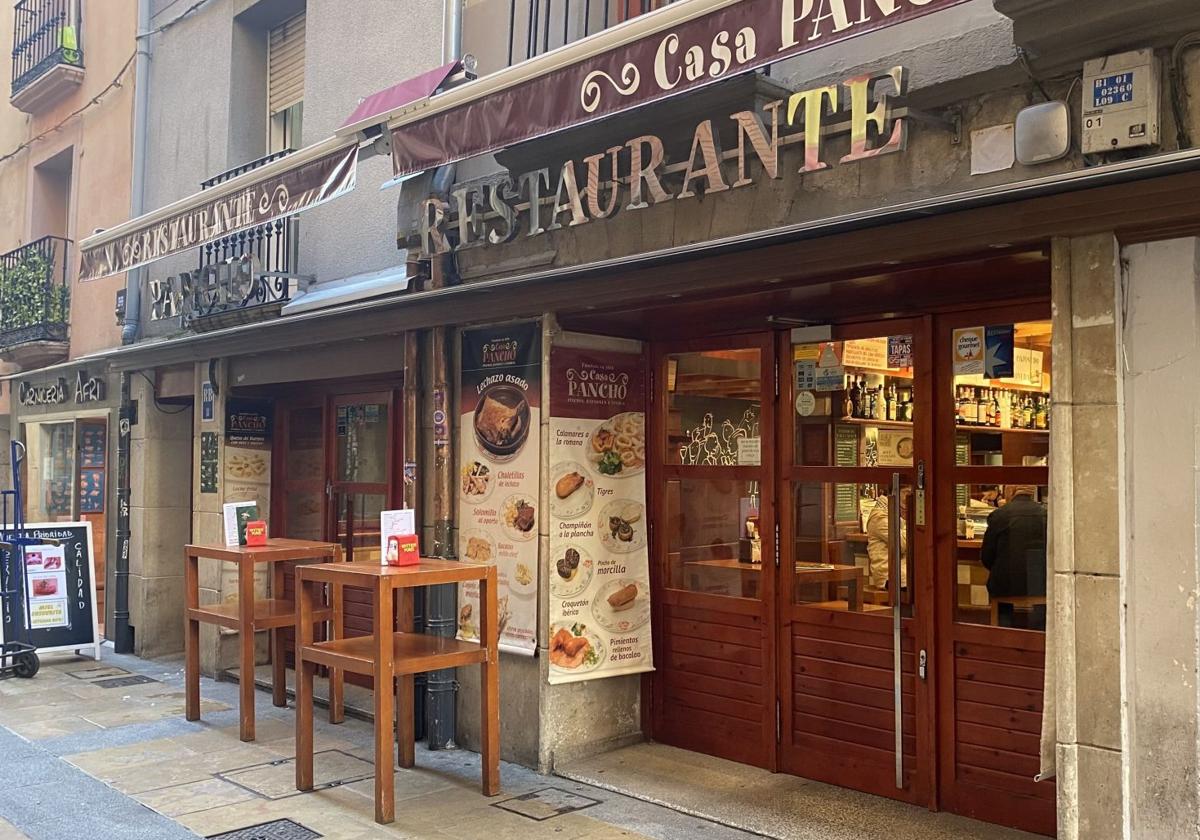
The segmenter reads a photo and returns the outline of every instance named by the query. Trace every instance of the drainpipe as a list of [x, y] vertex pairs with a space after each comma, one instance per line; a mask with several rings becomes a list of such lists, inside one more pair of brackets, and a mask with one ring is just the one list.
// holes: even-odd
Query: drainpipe
[[[150, 34], [151, 26], [151, 0], [138, 0], [135, 75], [135, 94], [133, 120], [133, 151], [131, 191], [131, 218], [136, 218], [144, 214], [145, 182], [148, 126], [149, 66], [151, 54]], [[122, 344], [130, 344], [139, 337], [141, 316], [140, 309], [141, 292], [145, 271], [144, 267], [127, 272], [126, 309], [122, 335]]]
[[[433, 556], [454, 559], [456, 552], [451, 538], [453, 518], [453, 465], [454, 453], [450, 440], [452, 408], [448, 384], [450, 359], [448, 339], [453, 332], [442, 325], [429, 331], [429, 343], [434, 424]], [[453, 668], [428, 673], [426, 685], [426, 740], [430, 750], [453, 748], [456, 729], [456, 672]], [[427, 588], [425, 608], [425, 633], [454, 637], [457, 623], [457, 587], [449, 584]], [[462, 58], [462, 15], [461, 0], [444, 0], [443, 63]], [[433, 189], [436, 194], [447, 194], [455, 176], [455, 166], [438, 167], [433, 177]], [[431, 265], [431, 289], [445, 286], [449, 260], [434, 255]], [[435, 422], [440, 415], [442, 423]]]
[[[116, 653], [133, 653], [134, 641], [129, 612], [130, 520], [131, 485], [130, 480], [130, 443], [133, 414], [129, 373], [122, 373], [118, 426], [117, 520], [116, 525], [117, 554], [114, 566], [114, 585], [113, 642]], [[146, 153], [150, 46], [148, 34], [151, 24], [151, 0], [138, 0], [135, 75], [135, 95], [133, 121], [133, 169], [131, 185], [131, 217], [135, 218], [143, 214]], [[122, 344], [129, 344], [137, 339], [140, 327], [141, 290], [145, 269], [138, 269], [127, 274], [125, 321], [122, 330]]]
[[[403, 438], [403, 503], [405, 508], [416, 510], [420, 516], [420, 488], [417, 466], [420, 460], [421, 377], [420, 372], [421, 358], [420, 346], [422, 337], [421, 331], [409, 330], [404, 335]], [[414, 737], [419, 740], [425, 738], [426, 728], [426, 695], [427, 676], [424, 672], [414, 676]], [[413, 629], [423, 632], [425, 627], [425, 612], [426, 594], [423, 588], [413, 590]]]
[[116, 534], [117, 554], [114, 572], [114, 628], [113, 639], [115, 653], [132, 653], [134, 646], [133, 629], [130, 624], [129, 598], [130, 507], [131, 495], [130, 472], [131, 429], [133, 418], [131, 395], [130, 372], [122, 372], [120, 376], [120, 404], [118, 416], [117, 459], [117, 503]]

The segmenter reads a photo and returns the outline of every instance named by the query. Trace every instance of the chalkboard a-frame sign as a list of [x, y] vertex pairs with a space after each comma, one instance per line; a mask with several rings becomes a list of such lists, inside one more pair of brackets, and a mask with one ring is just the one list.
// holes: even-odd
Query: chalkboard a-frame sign
[[[59, 547], [30, 546], [25, 549], [25, 583], [30, 595], [30, 611], [33, 618], [30, 636], [40, 652], [91, 650], [91, 655], [98, 661], [100, 656], [92, 527], [90, 522], [68, 522], [64, 523], [31, 523], [20, 531], [0, 531], [0, 539], [6, 541], [15, 536], [30, 537], [60, 541]], [[24, 621], [24, 598], [5, 598], [0, 616], [0, 641], [26, 639], [18, 623]], [[9, 551], [0, 548], [0, 588], [19, 589], [16, 581], [8, 577], [18, 570]]]

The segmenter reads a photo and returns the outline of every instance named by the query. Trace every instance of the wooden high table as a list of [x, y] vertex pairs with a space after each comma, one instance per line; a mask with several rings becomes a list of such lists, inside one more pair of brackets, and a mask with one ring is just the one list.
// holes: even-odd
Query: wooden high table
[[[337, 544], [272, 537], [264, 546], [241, 546], [237, 547], [185, 545], [185, 701], [186, 719], [192, 721], [200, 719], [199, 670], [199, 624], [203, 622], [233, 629], [239, 633], [240, 739], [253, 742], [255, 735], [254, 695], [255, 651], [254, 636], [256, 631], [269, 630], [272, 637], [272, 676], [273, 704], [278, 707], [286, 706], [285, 656], [283, 630], [295, 625], [297, 620], [295, 604], [282, 598], [284, 586], [284, 563], [289, 561], [312, 562], [341, 560], [341, 548]], [[238, 564], [238, 602], [202, 606], [199, 602], [199, 561], [201, 557]], [[310, 622], [331, 622], [335, 633], [340, 632], [341, 622], [335, 612], [341, 609], [339, 593], [331, 593], [330, 603], [310, 611]], [[271, 564], [272, 598], [255, 601], [254, 583], [255, 570], [259, 563]], [[330, 720], [339, 723], [343, 715], [342, 674], [330, 673]]]
[[[373, 561], [302, 566], [297, 570], [296, 657], [296, 788], [304, 792], [313, 789], [313, 678], [317, 665], [371, 676], [374, 681], [375, 761], [375, 819], [382, 824], [394, 822], [393, 712], [398, 731], [397, 762], [405, 769], [414, 766], [413, 676], [418, 673], [475, 664], [481, 665], [481, 755], [483, 795], [494, 796], [500, 792], [497, 576], [495, 566], [423, 558], [416, 566], [390, 567]], [[412, 626], [412, 588], [479, 580], [480, 644], [462, 642], [455, 638], [394, 631], [398, 611], [402, 628]], [[320, 588], [327, 583], [338, 594], [346, 586], [371, 590], [374, 634], [343, 639], [337, 627], [334, 640], [315, 642], [312, 635]]]

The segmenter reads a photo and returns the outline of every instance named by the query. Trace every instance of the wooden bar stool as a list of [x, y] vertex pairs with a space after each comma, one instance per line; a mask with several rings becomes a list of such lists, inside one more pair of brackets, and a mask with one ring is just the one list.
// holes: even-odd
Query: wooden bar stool
[[[481, 754], [483, 794], [491, 797], [500, 793], [497, 577], [495, 567], [424, 558], [417, 566], [391, 567], [374, 562], [310, 565], [297, 569], [296, 660], [296, 789], [306, 791], [313, 789], [313, 680], [317, 665], [371, 676], [374, 681], [375, 757], [375, 820], [382, 824], [394, 822], [394, 765], [414, 766], [413, 674], [473, 664], [481, 665]], [[400, 590], [400, 617], [406, 627], [412, 623], [411, 592], [415, 587], [472, 581], [480, 581], [480, 644], [463, 642], [453, 638], [395, 631], [395, 600]], [[314, 642], [312, 630], [321, 586], [329, 584], [339, 596], [345, 585], [372, 591], [373, 635], [342, 639], [339, 627], [333, 640]], [[393, 711], [399, 734], [396, 760], [392, 760]], [[396, 685], [399, 681], [399, 701], [395, 700]]]
[[[237, 547], [185, 545], [185, 719], [192, 721], [200, 719], [199, 670], [199, 624], [203, 622], [233, 629], [239, 633], [240, 739], [253, 742], [255, 735], [254, 693], [255, 652], [254, 635], [256, 631], [269, 630], [272, 637], [272, 676], [273, 704], [278, 707], [286, 707], [285, 648], [282, 630], [297, 625], [295, 602], [282, 599], [284, 563], [290, 561], [318, 562], [324, 560], [341, 561], [341, 549], [338, 544], [275, 538], [263, 546], [241, 546]], [[201, 557], [238, 564], [238, 602], [201, 606], [199, 602], [199, 561]], [[336, 614], [341, 608], [340, 593], [331, 593], [331, 603], [313, 609], [310, 623], [330, 622], [335, 633], [340, 632], [341, 616]], [[330, 674], [330, 720], [339, 723], [343, 717], [343, 675], [336, 671]], [[272, 598], [255, 601], [254, 573], [258, 563], [272, 564]]]

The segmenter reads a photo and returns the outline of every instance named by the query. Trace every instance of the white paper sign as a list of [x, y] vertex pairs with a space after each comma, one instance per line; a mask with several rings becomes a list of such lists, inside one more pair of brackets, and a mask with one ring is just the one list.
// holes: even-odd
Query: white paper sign
[[387, 542], [389, 537], [396, 536], [409, 536], [416, 535], [415, 512], [411, 509], [380, 511], [380, 559], [381, 565], [387, 565]]
[[739, 438], [737, 442], [737, 462], [739, 466], [761, 466], [761, 438]]

